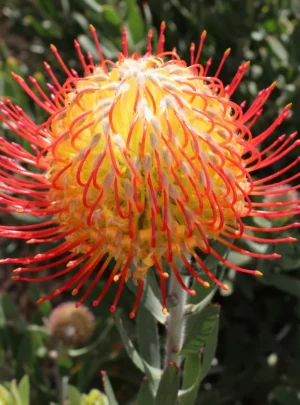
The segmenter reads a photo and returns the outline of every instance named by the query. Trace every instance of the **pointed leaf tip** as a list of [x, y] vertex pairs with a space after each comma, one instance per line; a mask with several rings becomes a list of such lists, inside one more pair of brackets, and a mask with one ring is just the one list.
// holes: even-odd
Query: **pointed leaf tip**
[[106, 371], [102, 370], [100, 373], [101, 375], [105, 393], [107, 396], [109, 403], [109, 405], [118, 405], [112, 386], [108, 377]]
[[176, 363], [170, 363], [163, 373], [157, 392], [157, 394], [155, 398], [154, 405], [176, 405], [177, 401], [179, 388], [180, 378], [180, 374], [178, 371], [178, 367]]

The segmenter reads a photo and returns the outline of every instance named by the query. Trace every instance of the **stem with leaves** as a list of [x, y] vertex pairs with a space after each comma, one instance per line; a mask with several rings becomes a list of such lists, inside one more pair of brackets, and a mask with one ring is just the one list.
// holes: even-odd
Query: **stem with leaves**
[[[169, 296], [172, 306], [169, 311], [167, 323], [166, 351], [165, 366], [166, 369], [171, 362], [175, 362], [179, 367], [180, 363], [180, 357], [179, 355], [183, 340], [184, 336], [185, 326], [185, 318], [184, 313], [187, 296], [187, 294], [184, 290], [179, 284], [173, 272], [171, 272], [170, 277]], [[183, 282], [187, 281], [188, 277], [183, 277]]]

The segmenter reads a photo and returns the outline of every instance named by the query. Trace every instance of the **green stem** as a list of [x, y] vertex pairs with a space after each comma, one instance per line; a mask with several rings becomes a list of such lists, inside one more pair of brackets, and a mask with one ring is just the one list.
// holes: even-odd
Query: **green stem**
[[56, 344], [55, 351], [57, 354], [56, 358], [54, 358], [54, 375], [56, 384], [57, 394], [58, 405], [64, 405], [65, 401], [64, 400], [65, 395], [64, 391], [64, 387], [63, 378], [61, 374], [60, 365], [60, 360], [65, 349], [64, 348], [61, 342], [57, 341]]
[[55, 359], [54, 371], [56, 383], [57, 393], [58, 404], [60, 405], [64, 405], [64, 399], [62, 383], [62, 379], [60, 371], [59, 363], [59, 359]]
[[[170, 301], [174, 303], [174, 306], [170, 308], [168, 316], [167, 325], [166, 352], [165, 365], [166, 368], [170, 362], [175, 362], [179, 367], [180, 363], [180, 352], [184, 334], [185, 324], [185, 320], [184, 313], [187, 294], [184, 290], [179, 284], [173, 272], [171, 272], [170, 277], [169, 297]], [[187, 281], [188, 277], [182, 277], [184, 283]]]

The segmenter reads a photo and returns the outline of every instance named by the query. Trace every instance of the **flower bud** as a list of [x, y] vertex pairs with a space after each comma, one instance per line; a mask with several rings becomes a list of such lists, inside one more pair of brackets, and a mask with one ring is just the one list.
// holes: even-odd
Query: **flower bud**
[[[296, 206], [299, 197], [297, 191], [287, 184], [276, 187], [276, 190], [281, 190], [281, 192], [279, 193], [270, 194], [265, 196], [263, 201], [266, 205], [269, 211], [273, 211], [274, 213], [279, 212], [283, 212], [292, 208], [290, 207]], [[288, 215], [286, 216], [275, 216], [271, 219], [272, 223], [277, 225], [281, 225], [285, 224], [291, 220], [292, 216]]]
[[67, 302], [62, 304], [61, 304], [52, 311], [49, 318], [48, 325], [53, 335], [67, 345], [82, 344], [88, 340], [93, 333], [95, 322], [93, 314], [83, 305], [76, 309], [74, 302]]

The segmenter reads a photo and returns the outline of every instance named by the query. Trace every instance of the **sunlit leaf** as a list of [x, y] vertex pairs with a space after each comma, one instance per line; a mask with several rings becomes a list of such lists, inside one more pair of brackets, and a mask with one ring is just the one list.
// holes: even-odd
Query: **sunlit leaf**
[[26, 374], [21, 380], [18, 385], [18, 390], [22, 403], [22, 405], [30, 405], [30, 393], [29, 378]]
[[77, 388], [73, 386], [69, 385], [68, 388], [67, 397], [70, 403], [70, 405], [81, 405], [81, 395]]
[[286, 47], [274, 36], [268, 36], [267, 35], [266, 40], [275, 56], [282, 62], [286, 64], [288, 61], [288, 53]]

